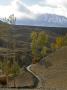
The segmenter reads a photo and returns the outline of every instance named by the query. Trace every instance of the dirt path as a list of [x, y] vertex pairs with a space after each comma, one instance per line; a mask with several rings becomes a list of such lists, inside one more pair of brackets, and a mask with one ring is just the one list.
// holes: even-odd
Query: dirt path
[[43, 87], [42, 83], [42, 79], [37, 75], [33, 72], [32, 73], [31, 66], [34, 64], [30, 65], [27, 67], [27, 70], [31, 73], [39, 80], [37, 88], [39, 88]]

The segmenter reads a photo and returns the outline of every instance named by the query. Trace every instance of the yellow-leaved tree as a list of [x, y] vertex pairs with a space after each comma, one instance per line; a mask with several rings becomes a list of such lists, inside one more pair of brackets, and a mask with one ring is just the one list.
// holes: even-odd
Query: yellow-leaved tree
[[61, 48], [63, 45], [63, 37], [59, 36], [57, 38], [56, 36], [55, 48]]
[[41, 58], [46, 55], [46, 50], [47, 52], [46, 47], [47, 42], [48, 44], [48, 38], [47, 34], [43, 31], [39, 31], [41, 32], [32, 32], [31, 36], [32, 40], [31, 47], [32, 45], [31, 49], [32, 47], [32, 53], [33, 59], [33, 63], [40, 61]]

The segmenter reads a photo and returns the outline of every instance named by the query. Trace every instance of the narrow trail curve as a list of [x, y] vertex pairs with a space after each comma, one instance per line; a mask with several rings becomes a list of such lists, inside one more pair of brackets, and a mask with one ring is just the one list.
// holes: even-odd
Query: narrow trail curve
[[27, 70], [31, 73], [39, 80], [37, 88], [41, 88], [42, 86], [42, 81], [40, 77], [38, 76], [33, 72], [32, 72], [30, 68], [31, 68], [32, 64], [28, 66], [27, 69]]

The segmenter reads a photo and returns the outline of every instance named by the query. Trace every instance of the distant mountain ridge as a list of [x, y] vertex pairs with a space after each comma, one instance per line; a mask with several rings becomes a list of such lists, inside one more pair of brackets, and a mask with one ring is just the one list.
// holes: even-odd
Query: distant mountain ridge
[[35, 20], [33, 19], [29, 19], [27, 18], [19, 20], [18, 21], [17, 23], [19, 24], [26, 25], [38, 26], [42, 26], [53, 27], [67, 27], [67, 18], [63, 16], [52, 14], [40, 14], [42, 15], [37, 15], [36, 19]]
[[[39, 14], [41, 15], [37, 15], [37, 17], [35, 19], [23, 18], [24, 19], [20, 18], [22, 19], [17, 19], [16, 24], [19, 25], [25, 25], [34, 26], [38, 26], [51, 27], [67, 27], [67, 17], [62, 16], [54, 14]], [[0, 24], [6, 23], [4, 21], [0, 20]]]

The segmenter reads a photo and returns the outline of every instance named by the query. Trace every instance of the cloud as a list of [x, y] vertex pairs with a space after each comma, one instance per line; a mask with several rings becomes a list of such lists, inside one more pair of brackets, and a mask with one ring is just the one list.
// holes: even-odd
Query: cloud
[[67, 17], [67, 9], [66, 4], [67, 6], [67, 1], [65, 0], [41, 0], [40, 2], [36, 4], [29, 7], [29, 8], [31, 11], [32, 12], [35, 14], [43, 14], [48, 13], [53, 14], [62, 15]]
[[20, 0], [16, 0], [12, 1], [9, 5], [0, 5], [0, 17], [8, 17], [9, 15], [14, 13], [17, 17], [20, 16], [21, 16], [21, 12], [17, 11], [17, 4], [19, 1]]
[[23, 13], [25, 13], [24, 17], [21, 18], [28, 18], [33, 19], [34, 17], [34, 13], [30, 10], [29, 5], [26, 4], [21, 1], [18, 3], [18, 10]]
[[60, 6], [65, 7], [64, 3], [67, 3], [67, 1], [65, 0], [41, 0], [40, 3], [40, 4], [49, 6], [53, 6], [58, 8]]
[[14, 14], [18, 19], [23, 18], [29, 18], [34, 17], [31, 15], [33, 15], [28, 8], [29, 7], [20, 0], [12, 0], [12, 2], [8, 5], [0, 5], [0, 17], [3, 17], [1, 18], [5, 17], [9, 17], [9, 15]]
[[24, 0], [13, 0], [9, 3], [11, 4], [4, 5], [0, 5], [0, 17], [7, 17], [11, 14], [13, 14], [19, 19], [27, 18], [32, 19], [36, 19], [39, 14], [43, 14], [47, 13], [52, 14], [62, 15], [67, 17], [67, 0], [40, 0], [36, 2], [36, 1], [37, 0], [33, 0], [35, 1], [34, 5], [33, 2], [31, 2], [33, 1], [29, 2], [33, 4], [31, 4], [24, 3]]

